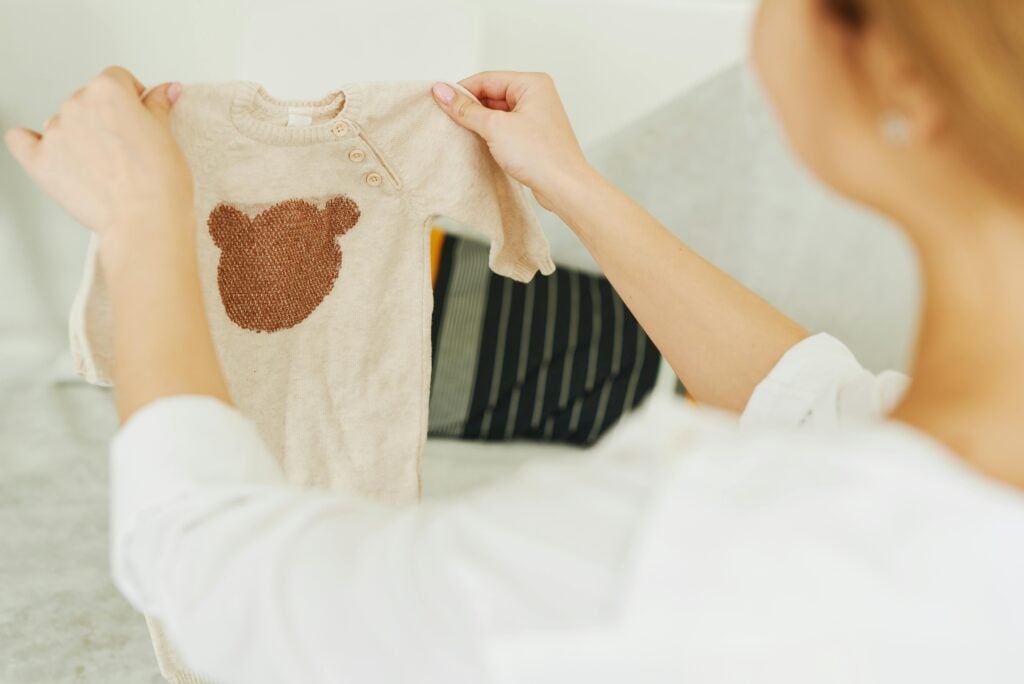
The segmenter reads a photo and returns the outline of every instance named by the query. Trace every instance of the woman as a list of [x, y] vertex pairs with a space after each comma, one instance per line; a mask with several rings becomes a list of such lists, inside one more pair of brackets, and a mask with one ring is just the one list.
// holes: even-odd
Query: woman
[[[68, 100], [44, 134], [12, 128], [4, 139], [24, 168], [76, 218], [97, 232], [114, 310], [117, 401], [123, 423], [112, 444], [112, 558], [115, 581], [135, 607], [159, 618], [194, 668], [220, 682], [412, 681], [1024, 681], [1024, 551], [1024, 309], [1018, 297], [1024, 286], [1024, 6], [1003, 0], [763, 0], [753, 46], [761, 79], [798, 154], [823, 180], [842, 193], [895, 219], [917, 247], [926, 281], [924, 311], [912, 376], [867, 373], [836, 339], [810, 334], [697, 256], [587, 165], [549, 77], [493, 71], [462, 80], [481, 105], [438, 83], [434, 97], [454, 121], [484, 137], [497, 161], [574, 229], [689, 389], [704, 403], [724, 410], [693, 414], [651, 401], [579, 461], [531, 464], [509, 480], [456, 499], [397, 510], [288, 488], [253, 427], [231, 404], [203, 316], [195, 261], [190, 174], [165, 125], [178, 87], [166, 83], [148, 92], [125, 70], [112, 66]], [[740, 432], [726, 411], [742, 411]]]

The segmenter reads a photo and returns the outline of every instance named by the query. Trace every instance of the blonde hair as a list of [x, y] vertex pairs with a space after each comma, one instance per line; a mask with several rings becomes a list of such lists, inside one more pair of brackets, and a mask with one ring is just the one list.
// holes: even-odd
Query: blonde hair
[[892, 35], [913, 59], [933, 90], [942, 100], [954, 127], [972, 155], [1000, 181], [1007, 182], [1017, 191], [1024, 191], [1024, 2], [1020, 0], [826, 0], [827, 7], [838, 17], [856, 28], [870, 22]]

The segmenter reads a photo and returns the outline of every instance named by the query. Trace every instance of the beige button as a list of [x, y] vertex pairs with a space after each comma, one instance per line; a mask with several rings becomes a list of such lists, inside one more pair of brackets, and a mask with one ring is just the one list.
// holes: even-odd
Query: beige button
[[372, 186], [377, 186], [381, 185], [383, 179], [381, 175], [375, 172], [372, 172], [366, 175], [365, 179], [368, 184]]
[[362, 162], [365, 158], [365, 154], [362, 150], [358, 149], [351, 149], [348, 154], [348, 158], [352, 161], [357, 163]]
[[342, 121], [338, 121], [332, 125], [332, 129], [335, 134], [342, 136], [346, 135], [348, 131], [348, 127], [346, 123]]

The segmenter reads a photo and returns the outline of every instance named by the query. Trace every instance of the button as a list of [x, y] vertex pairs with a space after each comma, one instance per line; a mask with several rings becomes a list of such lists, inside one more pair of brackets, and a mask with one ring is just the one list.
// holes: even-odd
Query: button
[[383, 179], [381, 175], [375, 172], [372, 172], [366, 175], [365, 179], [368, 184], [375, 187], [381, 185]]
[[346, 123], [342, 121], [338, 121], [332, 125], [332, 129], [335, 134], [342, 136], [346, 135], [348, 131], [348, 127]]
[[365, 153], [359, 149], [351, 149], [348, 154], [348, 158], [353, 162], [358, 163], [364, 161], [365, 157]]

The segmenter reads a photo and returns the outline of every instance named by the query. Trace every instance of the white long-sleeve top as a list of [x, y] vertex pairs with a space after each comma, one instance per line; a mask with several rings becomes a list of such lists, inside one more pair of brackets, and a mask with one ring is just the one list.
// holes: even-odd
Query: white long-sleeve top
[[908, 384], [900, 373], [870, 374], [836, 339], [821, 333], [794, 345], [757, 388], [741, 417], [652, 398], [581, 458], [530, 463], [505, 480], [459, 496], [397, 509], [289, 485], [249, 419], [218, 399], [199, 395], [168, 396], [141, 407], [118, 431], [111, 442], [111, 561], [115, 583], [135, 608], [157, 617], [191, 668], [219, 683], [482, 682], [1024, 682], [1024, 495], [978, 473], [931, 437], [884, 417]]

